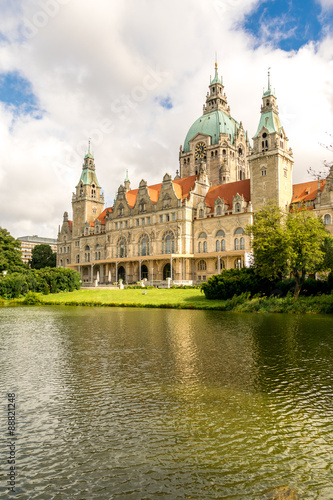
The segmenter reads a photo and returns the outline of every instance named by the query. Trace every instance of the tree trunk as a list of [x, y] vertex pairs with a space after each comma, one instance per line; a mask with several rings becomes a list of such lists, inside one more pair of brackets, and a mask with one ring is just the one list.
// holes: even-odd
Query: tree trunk
[[294, 293], [294, 297], [295, 301], [297, 301], [299, 297], [302, 287], [304, 283], [305, 277], [305, 273], [304, 271], [298, 272], [300, 271], [295, 271], [294, 274], [296, 282], [295, 290]]

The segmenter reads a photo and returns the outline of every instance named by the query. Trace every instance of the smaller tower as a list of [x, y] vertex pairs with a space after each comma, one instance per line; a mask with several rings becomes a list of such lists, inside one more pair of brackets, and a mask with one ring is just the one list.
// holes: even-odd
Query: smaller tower
[[124, 182], [125, 191], [128, 192], [130, 189], [130, 181], [128, 175], [128, 170], [126, 170], [126, 176]]
[[73, 237], [77, 237], [82, 235], [84, 231], [84, 227], [86, 223], [90, 224], [92, 222], [100, 215], [104, 208], [104, 197], [101, 191], [101, 187], [98, 182], [95, 169], [94, 158], [90, 151], [90, 140], [89, 142], [88, 153], [85, 155], [80, 179], [76, 187], [76, 191], [72, 197], [73, 219]]
[[268, 70], [268, 89], [263, 93], [260, 119], [256, 135], [253, 138], [253, 149], [249, 152], [248, 161], [250, 170], [251, 188], [251, 199], [254, 211], [260, 208], [267, 203], [271, 202], [275, 202], [282, 208], [288, 208], [291, 202], [292, 196], [292, 182], [293, 154], [292, 150], [288, 146], [288, 139], [280, 122], [279, 114], [275, 92], [271, 89], [270, 74]]

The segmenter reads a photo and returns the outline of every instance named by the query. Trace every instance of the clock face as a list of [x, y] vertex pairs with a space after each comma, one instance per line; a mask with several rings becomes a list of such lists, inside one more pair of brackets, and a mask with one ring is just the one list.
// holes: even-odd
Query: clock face
[[198, 158], [203, 158], [206, 154], [206, 146], [204, 142], [200, 142], [196, 145], [195, 152], [195, 157]]

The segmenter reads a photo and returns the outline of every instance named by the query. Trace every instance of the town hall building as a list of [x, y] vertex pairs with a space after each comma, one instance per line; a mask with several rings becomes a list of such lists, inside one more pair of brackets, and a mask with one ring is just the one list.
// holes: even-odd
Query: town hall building
[[84, 159], [81, 175], [72, 197], [72, 220], [65, 211], [62, 225], [58, 234], [57, 265], [79, 270], [83, 283], [110, 284], [120, 282], [132, 283], [144, 280], [155, 285], [161, 284], [169, 278], [175, 283], [199, 283], [226, 269], [243, 267], [249, 264], [251, 251], [249, 236], [245, 234], [246, 227], [252, 223], [254, 213], [266, 203], [273, 201], [286, 210], [292, 205], [305, 206], [321, 216], [328, 230], [332, 233], [333, 189], [333, 170], [325, 180], [292, 185], [293, 153], [280, 120], [275, 92], [271, 87], [269, 75], [267, 89], [263, 94], [258, 127], [251, 144], [243, 124], [232, 117], [222, 81], [215, 62], [215, 76], [210, 82], [202, 114], [190, 127], [179, 153], [179, 169], [173, 177], [166, 172], [160, 184], [150, 185], [143, 179], [137, 188], [132, 189], [127, 175], [119, 189], [113, 207], [106, 207], [97, 175], [94, 158], [89, 149]]

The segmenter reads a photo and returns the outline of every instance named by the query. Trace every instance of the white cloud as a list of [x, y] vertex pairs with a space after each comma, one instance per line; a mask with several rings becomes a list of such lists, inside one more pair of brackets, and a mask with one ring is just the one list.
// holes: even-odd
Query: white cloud
[[[333, 102], [332, 86], [332, 40], [328, 37], [319, 45], [309, 44], [296, 53], [287, 53], [264, 46], [254, 49], [250, 36], [235, 28], [236, 22], [253, 8], [258, 0], [182, 0], [125, 0], [96, 0], [93, 5], [89, 0], [42, 0], [34, 2], [23, 0], [19, 3], [20, 17], [9, 2], [5, 3], [6, 21], [0, 19], [0, 29], [10, 42], [0, 42], [0, 72], [17, 71], [30, 81], [44, 114], [40, 120], [25, 116], [13, 122], [13, 114], [7, 107], [0, 108], [0, 135], [2, 147], [0, 152], [1, 224], [17, 236], [30, 233], [55, 237], [65, 209], [70, 212], [71, 194], [80, 176], [82, 160], [90, 136], [95, 156], [98, 178], [107, 199], [111, 203], [127, 169], [134, 188], [143, 177], [150, 183], [160, 182], [165, 172], [176, 174], [179, 148], [192, 122], [201, 114], [216, 51], [232, 115], [248, 129], [251, 138], [255, 133], [259, 118], [262, 88], [266, 83], [267, 67], [272, 66], [272, 80], [276, 90], [282, 119], [295, 155], [295, 180], [301, 182], [305, 177], [308, 166], [316, 167], [328, 154], [318, 144], [325, 141], [325, 132], [332, 130]], [[164, 109], [157, 101], [168, 97], [173, 105], [172, 109]], [[30, 37], [22, 40], [22, 22]]]

